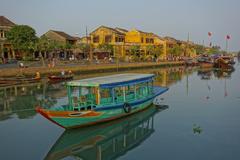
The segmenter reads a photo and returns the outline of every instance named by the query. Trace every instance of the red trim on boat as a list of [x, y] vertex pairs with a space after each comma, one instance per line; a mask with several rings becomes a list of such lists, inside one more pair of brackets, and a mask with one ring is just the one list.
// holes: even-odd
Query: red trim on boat
[[38, 107], [35, 108], [36, 111], [46, 118], [50, 121], [59, 126], [63, 128], [65, 128], [65, 127], [61, 125], [49, 117], [47, 113], [46, 114], [46, 110], [45, 112], [43, 108], [42, 110], [42, 108], [38, 106]]

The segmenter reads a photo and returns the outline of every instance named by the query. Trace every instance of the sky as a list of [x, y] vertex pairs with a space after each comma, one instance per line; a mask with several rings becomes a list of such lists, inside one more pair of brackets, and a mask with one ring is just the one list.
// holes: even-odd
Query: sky
[[[28, 25], [34, 28], [39, 36], [51, 29], [63, 31], [73, 36], [85, 36], [87, 26], [89, 33], [101, 25], [112, 27], [121, 27], [127, 29], [138, 29], [143, 31], [156, 33], [160, 36], [170, 36], [180, 40], [187, 40], [188, 34], [189, 33], [190, 40], [196, 43], [208, 45], [211, 41], [215, 45], [219, 45], [222, 49], [226, 49], [226, 35], [230, 35], [229, 46], [228, 51], [240, 51], [240, 0], [0, 0], [0, 14], [8, 18], [15, 23]], [[212, 32], [212, 36], [208, 37], [208, 32]]]

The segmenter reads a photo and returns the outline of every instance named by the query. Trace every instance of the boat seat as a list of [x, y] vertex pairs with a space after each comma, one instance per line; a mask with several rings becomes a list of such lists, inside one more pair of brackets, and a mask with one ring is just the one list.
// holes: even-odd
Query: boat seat
[[80, 107], [78, 97], [73, 97], [73, 110], [80, 110]]

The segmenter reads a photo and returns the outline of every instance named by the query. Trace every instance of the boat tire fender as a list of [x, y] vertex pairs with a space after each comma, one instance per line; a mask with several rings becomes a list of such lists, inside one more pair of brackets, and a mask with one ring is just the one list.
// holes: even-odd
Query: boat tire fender
[[131, 111], [131, 105], [128, 103], [124, 103], [123, 105], [123, 109], [125, 113], [130, 113]]

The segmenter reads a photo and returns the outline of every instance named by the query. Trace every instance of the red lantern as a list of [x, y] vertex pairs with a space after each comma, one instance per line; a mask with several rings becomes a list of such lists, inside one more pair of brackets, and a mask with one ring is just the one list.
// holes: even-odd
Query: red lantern
[[208, 32], [208, 36], [212, 36], [212, 33], [210, 32]]
[[227, 35], [226, 38], [228, 41], [230, 39], [230, 35]]

